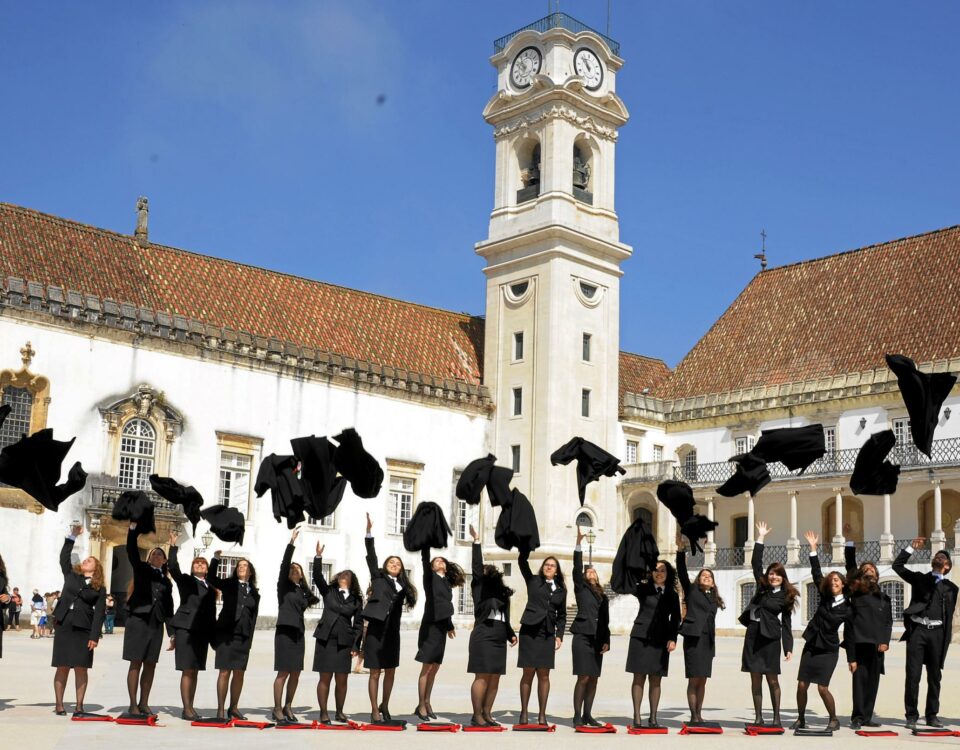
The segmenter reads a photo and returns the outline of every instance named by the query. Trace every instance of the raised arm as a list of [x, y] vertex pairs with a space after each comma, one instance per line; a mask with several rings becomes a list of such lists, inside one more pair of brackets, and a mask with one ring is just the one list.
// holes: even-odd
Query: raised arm
[[688, 571], [686, 565], [686, 552], [684, 548], [678, 547], [676, 558], [676, 569], [679, 582], [685, 597], [689, 595], [691, 584]]
[[583, 570], [582, 549], [576, 548], [573, 554], [573, 575], [574, 589], [575, 593], [579, 593], [583, 589], [586, 584]]
[[365, 538], [366, 560], [369, 573], [371, 579], [378, 577], [380, 574], [379, 566], [375, 546], [374, 539], [372, 535], [372, 520], [368, 512], [366, 515], [366, 534]]
[[754, 544], [751, 560], [751, 565], [754, 577], [759, 584], [763, 579], [763, 561], [764, 541], [766, 536], [771, 530], [765, 522], [758, 522], [756, 526], [757, 534], [757, 538]]
[[530, 550], [522, 550], [518, 556], [518, 565], [525, 583], [529, 584], [534, 576], [529, 564], [529, 560]]
[[809, 559], [813, 581], [816, 588], [819, 589], [823, 576], [817, 549], [819, 538], [813, 531], [807, 531], [804, 536], [809, 546]]
[[320, 545], [318, 541], [313, 566], [313, 582], [317, 589], [321, 597], [326, 597], [330, 587], [323, 575], [322, 570], [322, 554], [326, 545]]
[[855, 544], [851, 541], [845, 544], [844, 551], [845, 566], [846, 568], [848, 578], [857, 571], [858, 567], [856, 556]]
[[71, 554], [74, 544], [74, 539], [68, 537], [64, 539], [64, 543], [61, 550], [59, 559], [62, 572], [65, 578], [73, 573], [73, 569], [71, 563]]
[[292, 541], [286, 546], [284, 554], [281, 561], [278, 577], [278, 593], [284, 588], [289, 581], [289, 575], [292, 562], [292, 558], [295, 550], [295, 546]]
[[925, 542], [925, 538], [917, 537], [905, 548], [900, 552], [894, 561], [892, 566], [895, 573], [905, 581], [913, 585], [917, 583], [925, 577], [925, 573], [909, 570], [906, 565], [915, 550], [922, 549]]
[[126, 545], [126, 549], [129, 562], [134, 569], [141, 568], [145, 564], [140, 558], [137, 540], [139, 535], [137, 531], [137, 527], [136, 523], [131, 522], [128, 531]]

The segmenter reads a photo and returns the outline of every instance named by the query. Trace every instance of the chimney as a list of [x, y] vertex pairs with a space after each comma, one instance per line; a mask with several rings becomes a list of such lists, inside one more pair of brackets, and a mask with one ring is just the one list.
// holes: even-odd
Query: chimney
[[137, 202], [137, 222], [134, 234], [135, 238], [148, 242], [148, 225], [149, 203], [146, 197], [140, 196]]

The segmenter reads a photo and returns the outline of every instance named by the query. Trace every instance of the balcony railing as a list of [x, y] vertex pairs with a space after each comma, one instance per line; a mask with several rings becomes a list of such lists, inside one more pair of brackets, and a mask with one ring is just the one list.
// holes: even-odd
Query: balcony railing
[[512, 38], [524, 31], [530, 30], [542, 33], [551, 29], [560, 28], [565, 29], [575, 34], [585, 31], [594, 33], [601, 37], [614, 55], [619, 55], [620, 44], [567, 14], [560, 12], [555, 12], [528, 25], [518, 29], [494, 41], [494, 48], [495, 54], [503, 51]]
[[[929, 545], [921, 549], [915, 549], [913, 554], [910, 559], [911, 562], [929, 562], [931, 559], [931, 551]], [[906, 546], [911, 545], [913, 539], [898, 539], [894, 541], [894, 555], [898, 554]], [[877, 559], [873, 558], [865, 557], [862, 559]], [[948, 548], [953, 546], [948, 544]]]
[[674, 478], [674, 471], [675, 467], [673, 461], [660, 461], [658, 462], [637, 463], [624, 465], [625, 473], [620, 481], [651, 482], [658, 482]]
[[[92, 490], [92, 498], [90, 507], [98, 507], [111, 510], [122, 493], [127, 491], [127, 488], [120, 488], [115, 486], [93, 485]], [[143, 490], [153, 503], [155, 507], [155, 512], [160, 515], [171, 515], [182, 516], [182, 506], [170, 502], [162, 498], [152, 490]]]

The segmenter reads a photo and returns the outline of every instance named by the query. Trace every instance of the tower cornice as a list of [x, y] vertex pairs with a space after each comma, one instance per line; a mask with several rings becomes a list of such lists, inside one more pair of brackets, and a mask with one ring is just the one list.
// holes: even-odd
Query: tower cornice
[[617, 133], [616, 128], [623, 126], [629, 119], [629, 114], [622, 100], [612, 91], [597, 97], [585, 94], [581, 79], [574, 75], [560, 85], [545, 75], [538, 75], [531, 86], [532, 90], [517, 94], [502, 90], [497, 92], [488, 102], [483, 112], [484, 119], [490, 124], [495, 126], [495, 138], [510, 133], [517, 129], [554, 117], [561, 117], [581, 125], [601, 137], [616, 141]]

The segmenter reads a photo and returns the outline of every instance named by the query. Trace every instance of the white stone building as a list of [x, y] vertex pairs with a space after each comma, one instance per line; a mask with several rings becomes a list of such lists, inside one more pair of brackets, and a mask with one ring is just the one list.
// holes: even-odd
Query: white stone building
[[[619, 351], [620, 275], [632, 249], [620, 241], [614, 194], [615, 147], [628, 110], [616, 93], [620, 46], [561, 13], [495, 42], [498, 91], [482, 113], [493, 129], [497, 173], [488, 236], [475, 249], [487, 262], [485, 317], [437, 310], [156, 244], [148, 237], [145, 205], [131, 236], [0, 203], [0, 390], [15, 411], [0, 433], [0, 446], [48, 425], [59, 439], [78, 438], [67, 462], [81, 460], [90, 475], [87, 487], [54, 515], [14, 488], [0, 487], [0, 553], [20, 590], [57, 588], [59, 540], [73, 518], [84, 520], [90, 549], [105, 563], [111, 590], [122, 596], [130, 573], [122, 548], [126, 528], [109, 517], [112, 503], [124, 488], [143, 487], [150, 472], [195, 485], [207, 500], [239, 507], [248, 520], [245, 543], [237, 547], [183, 535], [183, 565], [192, 553], [250, 556], [259, 571], [265, 625], [276, 608], [272, 587], [289, 530], [272, 518], [269, 495], [256, 499], [251, 486], [262, 457], [289, 451], [289, 438], [355, 427], [388, 474], [380, 498], [361, 501], [348, 493], [334, 517], [304, 527], [296, 559], [307, 566], [319, 541], [331, 570], [352, 567], [364, 581], [363, 514], [372, 512], [381, 553], [402, 552], [400, 531], [418, 501], [433, 500], [445, 508], [456, 536], [446, 556], [469, 568], [468, 523], [482, 526], [486, 557], [509, 565], [512, 585], [522, 588], [514, 557], [493, 545], [494, 510], [469, 508], [453, 496], [458, 473], [469, 461], [490, 451], [516, 470], [514, 483], [537, 508], [545, 552], [570, 560], [576, 519], [593, 529], [588, 554], [606, 577], [620, 536], [637, 513], [649, 516], [665, 556], [674, 552], [675, 524], [654, 499], [656, 484], [666, 478], [684, 478], [720, 525], [707, 547], [704, 564], [715, 568], [728, 606], [719, 623], [731, 630], [752, 582], [745, 566], [755, 518], [770, 522], [769, 554], [786, 562], [793, 581], [810, 581], [799, 539], [808, 527], [822, 536], [825, 555], [835, 559], [846, 538], [856, 540], [865, 556], [880, 560], [883, 580], [902, 605], [903, 589], [888, 567], [902, 542], [922, 533], [937, 547], [960, 547], [953, 527], [960, 516], [960, 416], [957, 390], [945, 403], [931, 461], [912, 448], [895, 380], [882, 363], [884, 351], [906, 353], [927, 369], [960, 371], [960, 334], [953, 320], [933, 317], [960, 275], [960, 226], [759, 273], [673, 372], [660, 360]], [[828, 454], [799, 478], [773, 467], [774, 481], [755, 498], [721, 499], [713, 491], [731, 472], [728, 457], [749, 448], [762, 429], [816, 422], [827, 427]], [[894, 428], [902, 483], [892, 498], [853, 497], [847, 485], [856, 451], [870, 432]], [[627, 475], [591, 485], [581, 509], [573, 467], [551, 467], [548, 455], [578, 434], [623, 457]], [[158, 504], [159, 539], [184, 522], [177, 509]], [[628, 630], [636, 604], [623, 597], [613, 607], [614, 630]], [[473, 622], [467, 590], [458, 603], [462, 623]], [[419, 578], [418, 555], [401, 553]], [[806, 595], [796, 626], [807, 620]]]

